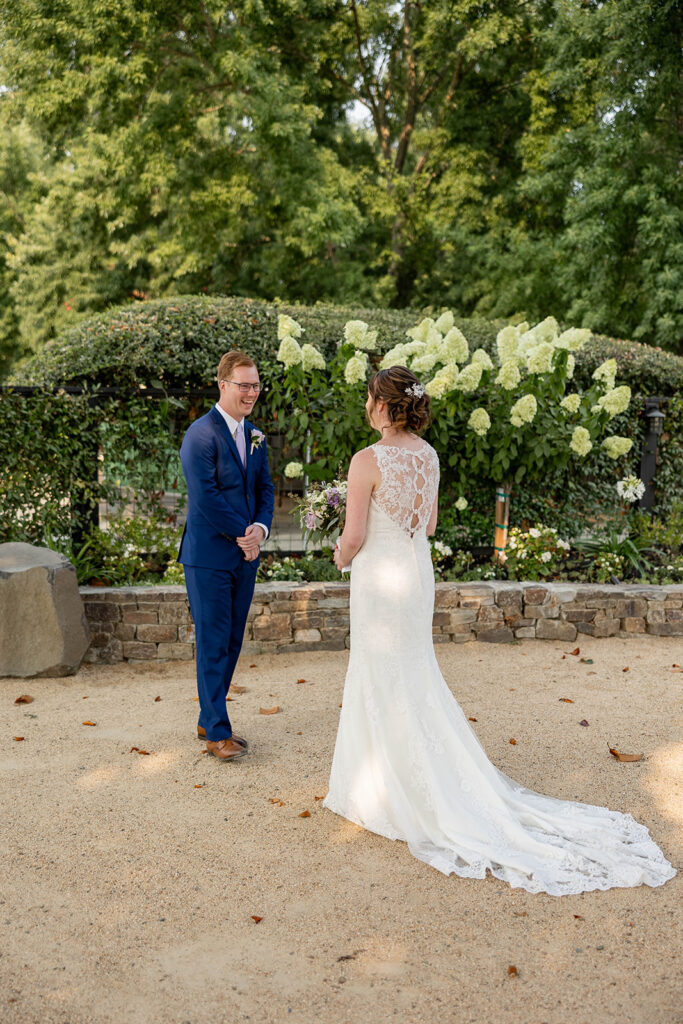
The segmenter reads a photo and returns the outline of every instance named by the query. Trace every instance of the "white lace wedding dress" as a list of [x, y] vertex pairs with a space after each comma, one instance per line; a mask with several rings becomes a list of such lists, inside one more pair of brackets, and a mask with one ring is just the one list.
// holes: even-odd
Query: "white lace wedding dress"
[[425, 443], [414, 451], [378, 444], [372, 446], [381, 474], [381, 485], [371, 498], [365, 541], [353, 560], [351, 574], [351, 649], [328, 792], [323, 806], [368, 830], [390, 838], [406, 841], [412, 854], [445, 874], [485, 879], [487, 870], [514, 887], [558, 896], [614, 887], [659, 886], [677, 874], [646, 829], [629, 814], [602, 807], [545, 796], [513, 781], [491, 763], [469, 722], [449, 690], [436, 661], [432, 638], [434, 578], [426, 526], [438, 491], [439, 465], [435, 450]]

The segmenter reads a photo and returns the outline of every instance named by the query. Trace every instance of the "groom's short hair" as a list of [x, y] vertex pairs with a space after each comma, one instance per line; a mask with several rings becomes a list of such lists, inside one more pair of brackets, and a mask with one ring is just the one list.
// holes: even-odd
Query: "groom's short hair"
[[235, 368], [241, 366], [256, 367], [256, 363], [245, 353], [239, 350], [231, 350], [222, 356], [218, 366], [217, 375], [217, 381], [226, 380], [230, 379]]

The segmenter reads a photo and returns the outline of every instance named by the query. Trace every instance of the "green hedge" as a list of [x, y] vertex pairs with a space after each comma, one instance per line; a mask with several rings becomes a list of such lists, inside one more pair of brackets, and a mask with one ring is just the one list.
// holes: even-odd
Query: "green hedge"
[[[0, 395], [0, 540], [43, 541], [87, 532], [89, 509], [98, 497], [116, 501], [118, 483], [131, 488], [148, 508], [154, 507], [162, 491], [183, 482], [177, 452], [187, 422], [210, 406], [211, 400], [110, 399], [105, 402], [46, 394], [25, 400], [14, 394]], [[156, 386], [198, 388], [212, 385], [220, 356], [231, 347], [241, 347], [258, 361], [265, 384], [275, 389], [282, 375], [276, 359], [278, 313], [289, 313], [305, 327], [304, 341], [314, 342], [328, 357], [336, 348], [348, 319], [363, 319], [378, 329], [382, 350], [397, 342], [421, 318], [416, 312], [316, 306], [311, 308], [243, 299], [184, 297], [126, 307], [89, 319], [53, 342], [15, 372], [9, 383], [53, 387], [69, 384], [132, 387]], [[658, 453], [656, 512], [661, 516], [683, 492], [683, 358], [641, 344], [596, 336], [576, 356], [575, 382], [587, 388], [593, 369], [610, 356], [617, 360], [619, 383], [629, 383], [634, 395], [629, 409], [613, 421], [613, 431], [634, 438], [633, 453], [617, 466], [598, 448], [581, 462], [581, 474], [574, 470], [545, 481], [543, 489], [518, 487], [513, 496], [511, 523], [542, 521], [572, 536], [596, 519], [610, 520], [620, 514], [614, 486], [619, 472], [637, 472], [645, 428], [644, 397], [660, 395], [666, 419]], [[442, 523], [450, 541], [472, 544], [492, 543], [493, 489], [489, 482], [472, 479], [468, 488], [469, 510], [454, 517], [446, 452], [433, 440], [442, 460]], [[455, 319], [471, 345], [494, 353], [496, 334], [504, 322]], [[275, 416], [275, 402], [266, 389], [253, 417], [267, 431]], [[286, 448], [272, 453], [276, 476], [281, 462], [301, 454]], [[101, 446], [100, 479], [94, 479], [94, 451]], [[289, 482], [280, 479], [281, 490], [290, 490]]]

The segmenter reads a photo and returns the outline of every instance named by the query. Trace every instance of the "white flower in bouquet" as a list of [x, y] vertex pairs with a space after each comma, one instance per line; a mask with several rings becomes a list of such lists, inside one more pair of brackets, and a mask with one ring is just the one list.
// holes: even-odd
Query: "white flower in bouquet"
[[510, 421], [514, 426], [519, 427], [526, 423], [532, 422], [537, 412], [537, 402], [534, 394], [528, 394], [523, 396], [514, 403], [510, 411]]
[[401, 342], [385, 353], [379, 365], [379, 369], [385, 369], [395, 365], [407, 366], [409, 357], [406, 351], [406, 345]]
[[512, 359], [506, 359], [502, 364], [495, 379], [495, 383], [507, 390], [511, 390], [521, 381], [521, 374], [516, 360]]
[[483, 371], [482, 363], [471, 363], [461, 369], [457, 377], [454, 385], [455, 389], [465, 392], [470, 392], [475, 390], [479, 385]]
[[586, 428], [577, 425], [574, 429], [570, 443], [570, 448], [580, 455], [585, 456], [593, 447], [589, 432]]
[[618, 482], [616, 486], [619, 496], [629, 503], [635, 502], [641, 498], [645, 492], [645, 486], [643, 481], [637, 476], [630, 474]]
[[477, 348], [472, 354], [471, 359], [471, 363], [477, 363], [481, 364], [484, 370], [489, 370], [493, 369], [493, 363], [488, 353], [482, 348]]
[[304, 474], [304, 468], [301, 462], [291, 461], [285, 467], [284, 472], [284, 476], [290, 479], [302, 478]]
[[438, 361], [438, 357], [433, 354], [425, 353], [413, 359], [410, 369], [415, 373], [429, 372]]
[[283, 363], [286, 369], [303, 363], [302, 349], [294, 337], [287, 335], [282, 339], [276, 356], [277, 360]]
[[366, 380], [368, 361], [367, 353], [357, 351], [347, 362], [344, 371], [344, 376], [347, 383], [352, 385]]
[[482, 407], [478, 407], [472, 411], [468, 420], [468, 426], [476, 432], [480, 436], [485, 435], [489, 429], [491, 425], [490, 417], [486, 409]]
[[571, 379], [573, 375], [575, 367], [575, 360], [574, 356], [570, 352], [567, 358], [566, 375], [566, 379]]
[[289, 337], [296, 338], [300, 337], [304, 330], [298, 322], [288, 315], [280, 314], [278, 317], [278, 340], [282, 341], [285, 338]]
[[420, 323], [406, 331], [407, 336], [419, 342], [426, 343], [430, 330], [435, 324], [434, 318], [426, 317]]
[[526, 354], [527, 360], [527, 369], [529, 373], [547, 373], [551, 371], [552, 367], [552, 360], [554, 349], [552, 345], [546, 341], [529, 349]]
[[347, 343], [354, 345], [355, 348], [370, 351], [375, 351], [378, 331], [369, 330], [368, 324], [359, 320], [352, 320], [347, 322], [344, 328], [344, 336]]
[[464, 511], [468, 506], [468, 502], [465, 497], [461, 496], [456, 500], [455, 505], [456, 509], [460, 511]]
[[572, 413], [576, 413], [580, 406], [581, 400], [579, 394], [575, 393], [570, 393], [563, 398], [560, 402], [560, 406]]
[[442, 351], [443, 356], [447, 362], [455, 362], [460, 364], [467, 361], [469, 354], [469, 346], [467, 340], [460, 330], [456, 327], [452, 327], [447, 333], [443, 340]]
[[561, 333], [555, 343], [557, 347], [566, 348], [572, 351], [580, 350], [590, 339], [592, 331], [586, 328], [576, 328], [572, 327]]
[[438, 317], [434, 325], [435, 329], [442, 334], [447, 334], [454, 325], [454, 317], [452, 311], [446, 311]]
[[598, 405], [606, 410], [609, 414], [610, 419], [622, 412], [626, 410], [630, 402], [631, 394], [631, 388], [627, 385], [623, 385], [612, 389], [601, 396], [598, 400]]
[[306, 343], [301, 347], [303, 366], [304, 370], [319, 369], [324, 369], [326, 364], [323, 356], [317, 348], [311, 344]]
[[602, 447], [610, 458], [617, 459], [630, 451], [633, 445], [633, 439], [616, 435], [612, 435], [605, 438], [602, 442]]

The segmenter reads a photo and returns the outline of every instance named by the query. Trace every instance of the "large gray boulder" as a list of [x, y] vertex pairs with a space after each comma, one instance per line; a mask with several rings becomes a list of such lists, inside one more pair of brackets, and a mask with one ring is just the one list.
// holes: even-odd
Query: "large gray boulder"
[[47, 548], [23, 543], [0, 543], [0, 676], [64, 676], [76, 673], [89, 644], [89, 632], [74, 568], [65, 557]]

